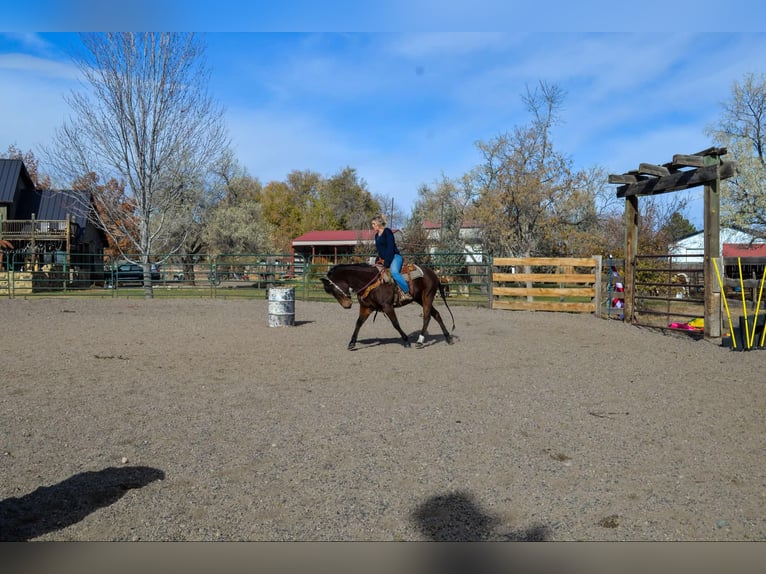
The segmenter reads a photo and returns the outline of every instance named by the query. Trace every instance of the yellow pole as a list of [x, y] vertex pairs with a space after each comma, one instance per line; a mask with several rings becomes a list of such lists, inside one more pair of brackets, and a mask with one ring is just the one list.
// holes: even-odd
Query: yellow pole
[[736, 349], [736, 339], [733, 327], [730, 313], [728, 305], [725, 291], [720, 274], [717, 264], [716, 259], [713, 259], [714, 267], [721, 292], [729, 325], [729, 330], [732, 343], [734, 349]]
[[[763, 347], [766, 339], [766, 325], [765, 323], [760, 342], [760, 346]], [[761, 289], [763, 288], [764, 282], [764, 278], [766, 278], [766, 267], [765, 265], [761, 285]], [[759, 301], [760, 299], [760, 293], [759, 295]]]
[[761, 299], [764, 283], [764, 279], [766, 279], [766, 267], [760, 284], [758, 298], [755, 310], [754, 322], [752, 331], [749, 346], [752, 347], [754, 342], [757, 325], [758, 315], [760, 309]]
[[742, 303], [744, 319], [745, 327], [745, 337], [744, 339], [747, 350], [750, 348], [749, 341], [750, 341], [749, 332], [749, 322], [747, 314], [747, 309], [744, 288], [742, 271], [741, 266], [741, 257], [738, 257], [739, 278], [740, 282], [740, 289], [742, 297]]

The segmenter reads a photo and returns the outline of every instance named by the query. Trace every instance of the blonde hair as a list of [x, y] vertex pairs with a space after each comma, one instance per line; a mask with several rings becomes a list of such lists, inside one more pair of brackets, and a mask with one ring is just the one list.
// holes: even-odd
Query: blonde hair
[[372, 218], [372, 221], [377, 223], [380, 227], [386, 227], [387, 224], [384, 215], [380, 214]]

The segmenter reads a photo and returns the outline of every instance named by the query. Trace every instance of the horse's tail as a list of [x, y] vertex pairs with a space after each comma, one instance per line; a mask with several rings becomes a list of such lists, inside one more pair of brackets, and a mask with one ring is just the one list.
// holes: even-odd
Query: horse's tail
[[439, 292], [444, 303], [446, 307], [449, 312], [452, 319], [452, 330], [454, 331], [455, 327], [455, 323], [454, 316], [448, 304], [446, 297], [444, 285], [441, 280], [437, 274], [437, 279]]

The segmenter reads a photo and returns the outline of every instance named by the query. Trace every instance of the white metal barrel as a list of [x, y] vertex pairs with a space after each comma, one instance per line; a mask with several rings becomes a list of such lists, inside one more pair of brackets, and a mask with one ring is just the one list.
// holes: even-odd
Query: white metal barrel
[[294, 287], [270, 287], [268, 290], [268, 326], [272, 327], [293, 326], [295, 314], [295, 291]]

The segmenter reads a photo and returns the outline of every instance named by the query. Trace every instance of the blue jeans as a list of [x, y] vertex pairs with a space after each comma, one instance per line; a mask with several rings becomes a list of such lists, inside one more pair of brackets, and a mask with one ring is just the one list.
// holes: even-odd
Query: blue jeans
[[390, 271], [393, 278], [401, 288], [404, 293], [408, 293], [409, 289], [406, 281], [401, 274], [401, 268], [403, 263], [403, 259], [400, 254], [395, 254], [390, 266]]

